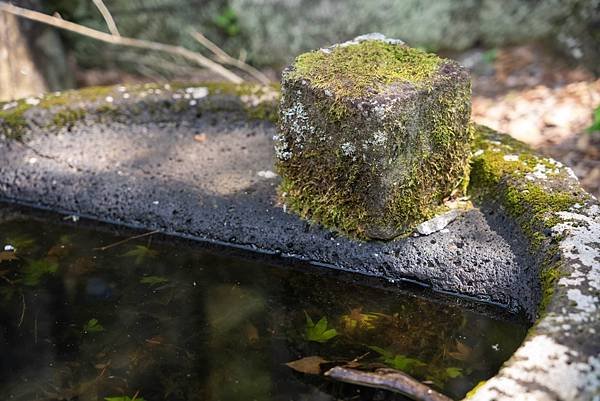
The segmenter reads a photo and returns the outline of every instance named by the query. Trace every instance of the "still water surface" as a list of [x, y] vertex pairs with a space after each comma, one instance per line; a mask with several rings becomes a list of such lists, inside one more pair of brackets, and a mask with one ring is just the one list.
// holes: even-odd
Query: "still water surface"
[[383, 391], [342, 384], [291, 369], [285, 364], [309, 356], [318, 356], [333, 363], [319, 365], [323, 369], [351, 361], [363, 368], [387, 366], [403, 370], [454, 398], [462, 398], [475, 384], [492, 376], [523, 340], [528, 325], [521, 319], [509, 318], [503, 313], [477, 312], [463, 301], [426, 299], [422, 292], [413, 292], [374, 280], [305, 266], [282, 266], [268, 260], [190, 244], [160, 241], [154, 235], [128, 241], [103, 250], [98, 248], [126, 239], [131, 233], [104, 226], [99, 230], [88, 222], [66, 223], [62, 216], [15, 213], [9, 212], [0, 223], [0, 388], [1, 400], [65, 400], [94, 401], [112, 397], [116, 400], [177, 401], [207, 400], [392, 400], [404, 398]]

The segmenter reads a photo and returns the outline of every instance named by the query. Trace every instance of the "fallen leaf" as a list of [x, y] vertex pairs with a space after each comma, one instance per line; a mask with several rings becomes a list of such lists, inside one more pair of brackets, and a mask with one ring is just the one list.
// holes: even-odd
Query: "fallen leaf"
[[286, 363], [286, 367], [287, 366], [296, 371], [301, 373], [310, 374], [315, 374], [317, 375], [321, 373], [320, 365], [328, 362], [328, 361], [319, 356], [308, 356], [310, 357], [305, 357], [298, 360]]
[[12, 261], [18, 259], [18, 258], [15, 252], [4, 251], [0, 251], [0, 262], [7, 261]]
[[164, 337], [160, 335], [156, 335], [145, 340], [145, 341], [149, 347], [153, 347], [164, 344]]
[[197, 142], [202, 143], [206, 141], [207, 139], [207, 135], [204, 133], [200, 134], [198, 134], [194, 136], [194, 140]]
[[472, 350], [473, 349], [459, 341], [457, 341], [456, 346], [456, 350], [452, 352], [449, 352], [448, 355], [457, 360], [463, 361], [468, 360], [472, 352]]
[[255, 343], [259, 340], [259, 336], [258, 329], [253, 324], [249, 323], [244, 327], [245, 335], [249, 343]]

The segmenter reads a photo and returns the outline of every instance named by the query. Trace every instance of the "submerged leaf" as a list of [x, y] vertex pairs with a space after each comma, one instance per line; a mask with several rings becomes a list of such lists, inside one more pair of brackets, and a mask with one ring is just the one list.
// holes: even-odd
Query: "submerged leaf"
[[381, 359], [383, 363], [395, 369], [403, 371], [410, 374], [417, 368], [422, 367], [427, 365], [420, 360], [415, 358], [411, 358], [407, 356], [400, 354], [394, 354], [382, 348], [375, 346], [369, 346], [369, 348], [381, 355]]
[[353, 308], [350, 313], [342, 316], [341, 321], [343, 325], [346, 330], [352, 331], [356, 329], [362, 329], [369, 330], [375, 328], [375, 324], [383, 315], [376, 313], [362, 313], [362, 308]]
[[462, 370], [461, 368], [455, 367], [450, 367], [445, 370], [446, 374], [449, 378], [455, 378], [460, 377], [463, 375]]
[[38, 260], [31, 261], [22, 269], [23, 277], [23, 283], [28, 286], [33, 286], [38, 285], [42, 277], [47, 274], [54, 274], [58, 269], [58, 264], [54, 261], [47, 259], [40, 259]]
[[145, 284], [152, 286], [169, 282], [169, 279], [166, 278], [161, 276], [144, 276], [140, 281], [140, 283]]
[[9, 251], [0, 251], [0, 263], [4, 261], [12, 261], [18, 259], [18, 258], [15, 252]]
[[286, 367], [287, 366], [296, 371], [301, 373], [310, 374], [321, 374], [320, 364], [330, 362], [319, 356], [309, 356], [301, 359], [286, 363]]
[[463, 361], [468, 360], [472, 353], [472, 348], [466, 345], [459, 341], [457, 341], [456, 346], [456, 350], [452, 352], [449, 352], [448, 355], [457, 360]]
[[85, 333], [94, 333], [101, 332], [105, 330], [103, 326], [101, 325], [97, 319], [93, 318], [92, 317], [83, 327], [84, 334]]
[[306, 326], [305, 335], [306, 339], [310, 341], [321, 342], [325, 342], [337, 336], [337, 331], [333, 328], [328, 328], [328, 321], [326, 317], [323, 317], [315, 324], [308, 314], [305, 311], [306, 319]]
[[142, 245], [137, 245], [132, 249], [121, 256], [126, 257], [131, 257], [135, 258], [135, 264], [138, 265], [144, 262], [148, 258], [152, 258], [157, 256], [158, 252], [147, 247]]

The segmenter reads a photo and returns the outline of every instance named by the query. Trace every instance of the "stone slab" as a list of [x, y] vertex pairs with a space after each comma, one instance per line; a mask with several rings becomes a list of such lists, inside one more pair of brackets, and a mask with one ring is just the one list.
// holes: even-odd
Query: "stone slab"
[[[533, 316], [536, 299], [531, 296], [531, 287], [537, 285], [526, 250], [499, 214], [476, 208], [463, 213], [445, 229], [427, 236], [412, 237], [388, 242], [360, 242], [341, 237], [317, 225], [311, 225], [285, 210], [277, 199], [276, 188], [280, 178], [273, 173], [273, 137], [275, 130], [273, 123], [249, 120], [237, 111], [205, 113], [199, 118], [174, 114], [171, 121], [103, 122], [83, 120], [56, 133], [37, 131], [24, 142], [5, 140], [0, 142], [0, 197], [37, 206], [146, 229], [158, 228], [167, 233], [224, 243], [245, 248], [297, 258], [313, 263], [395, 280], [413, 281], [440, 291], [453, 293], [503, 305], [515, 311], [521, 309]], [[201, 143], [194, 139], [196, 135], [207, 138]]]

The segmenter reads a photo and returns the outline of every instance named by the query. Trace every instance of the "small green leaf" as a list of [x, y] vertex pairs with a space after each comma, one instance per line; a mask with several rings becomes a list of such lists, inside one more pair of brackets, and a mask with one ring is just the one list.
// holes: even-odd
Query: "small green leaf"
[[94, 333], [101, 332], [105, 330], [103, 326], [101, 325], [97, 319], [93, 318], [92, 317], [83, 327], [84, 334], [85, 333]]
[[146, 284], [152, 286], [167, 283], [170, 281], [166, 278], [161, 276], [146, 276], [142, 278], [141, 277], [140, 283], [142, 284]]
[[136, 245], [135, 247], [121, 256], [126, 257], [130, 257], [135, 258], [135, 265], [139, 265], [144, 262], [148, 258], [152, 258], [157, 256], [159, 252], [149, 249], [148, 247], [141, 245]]
[[403, 371], [410, 374], [417, 368], [424, 366], [426, 366], [426, 364], [418, 359], [409, 357], [405, 355], [399, 354], [394, 354], [382, 348], [375, 346], [369, 346], [369, 348], [376, 352], [380, 354], [382, 362], [391, 367], [395, 369]]
[[450, 367], [446, 369], [446, 375], [450, 378], [455, 378], [460, 377], [463, 375], [462, 370], [461, 368], [455, 367]]
[[305, 336], [307, 340], [312, 341], [319, 342], [323, 343], [337, 336], [337, 331], [333, 328], [328, 328], [328, 320], [324, 315], [315, 325], [309, 315], [305, 311], [306, 319], [306, 325]]
[[587, 128], [587, 131], [591, 133], [591, 132], [600, 131], [600, 106], [595, 109], [595, 110], [593, 114], [593, 119], [592, 124], [591, 126]]

